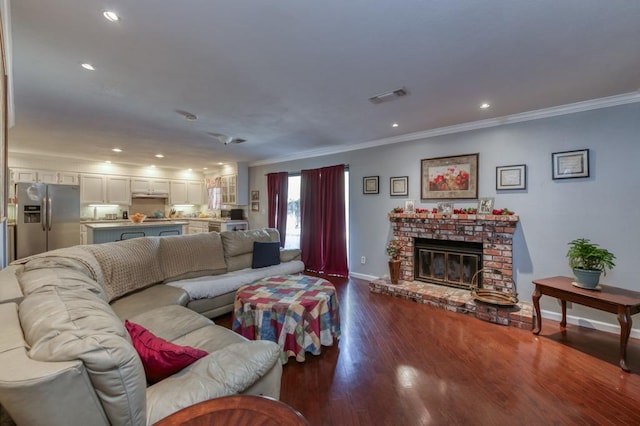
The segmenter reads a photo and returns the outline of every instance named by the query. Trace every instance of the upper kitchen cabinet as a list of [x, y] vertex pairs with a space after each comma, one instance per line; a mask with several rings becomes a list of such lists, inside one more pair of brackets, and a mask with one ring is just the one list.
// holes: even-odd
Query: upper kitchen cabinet
[[221, 200], [222, 204], [239, 205], [249, 205], [248, 174], [248, 163], [244, 162], [239, 162], [236, 166], [236, 175], [231, 175], [221, 176]]
[[236, 184], [238, 176], [234, 175], [221, 176], [221, 200], [222, 204], [228, 204], [235, 205], [237, 197], [237, 188]]
[[61, 184], [74, 185], [78, 185], [79, 182], [77, 173], [65, 172], [49, 171], [26, 169], [12, 169], [11, 173], [12, 183], [37, 183]]
[[163, 179], [139, 178], [131, 178], [131, 193], [138, 195], [162, 195], [167, 196], [170, 191], [170, 184], [169, 180]]
[[106, 189], [107, 203], [114, 204], [118, 204], [131, 205], [130, 178], [121, 176], [106, 176]]
[[81, 203], [86, 204], [114, 204], [131, 205], [130, 177], [116, 176], [94, 175], [84, 174], [80, 176]]
[[192, 204], [197, 205], [204, 204], [203, 183], [198, 181], [186, 181], [172, 180], [170, 183], [170, 204]]

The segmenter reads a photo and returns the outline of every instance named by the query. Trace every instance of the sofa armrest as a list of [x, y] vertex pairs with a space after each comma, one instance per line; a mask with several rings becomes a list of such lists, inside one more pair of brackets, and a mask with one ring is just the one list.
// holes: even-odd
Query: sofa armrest
[[280, 377], [282, 369], [274, 368], [274, 364], [279, 364], [280, 347], [275, 343], [268, 341], [248, 341], [233, 344], [212, 353], [179, 372], [147, 388], [147, 423], [152, 424], [169, 415], [193, 404], [213, 398], [240, 393], [249, 388], [270, 372], [274, 375], [270, 377], [272, 387], [280, 387]]
[[2, 327], [0, 338], [2, 345], [0, 349], [0, 402], [17, 424], [38, 425], [62, 424], [67, 425], [109, 425], [108, 421], [82, 362], [78, 360], [63, 362], [43, 362], [34, 360], [29, 357], [17, 314], [17, 305], [10, 303], [0, 305], [0, 323]]

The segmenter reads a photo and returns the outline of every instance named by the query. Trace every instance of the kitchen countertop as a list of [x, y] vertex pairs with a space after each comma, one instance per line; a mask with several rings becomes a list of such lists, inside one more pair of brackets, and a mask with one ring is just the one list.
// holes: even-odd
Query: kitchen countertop
[[171, 220], [153, 221], [138, 223], [134, 223], [130, 221], [126, 221], [124, 224], [122, 221], [110, 220], [112, 221], [104, 221], [100, 223], [85, 223], [85, 227], [93, 229], [105, 229], [120, 228], [143, 227], [158, 227], [176, 225], [188, 225], [188, 222], [184, 220]]

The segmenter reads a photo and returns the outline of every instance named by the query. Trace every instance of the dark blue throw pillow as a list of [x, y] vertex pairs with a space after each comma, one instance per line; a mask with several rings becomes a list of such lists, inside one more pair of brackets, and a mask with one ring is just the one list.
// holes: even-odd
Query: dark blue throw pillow
[[252, 268], [260, 268], [280, 264], [280, 242], [261, 242], [255, 241], [253, 247]]

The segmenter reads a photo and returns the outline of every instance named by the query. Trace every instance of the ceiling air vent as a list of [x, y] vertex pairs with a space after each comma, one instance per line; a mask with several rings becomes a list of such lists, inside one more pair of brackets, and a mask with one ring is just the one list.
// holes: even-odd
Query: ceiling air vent
[[225, 145], [232, 144], [237, 144], [241, 143], [246, 142], [246, 139], [232, 137], [224, 134], [212, 132], [207, 132], [208, 135], [212, 136]]
[[387, 92], [371, 97], [367, 100], [374, 104], [379, 104], [388, 101], [393, 100], [397, 98], [402, 97], [408, 94], [407, 89], [404, 87]]

